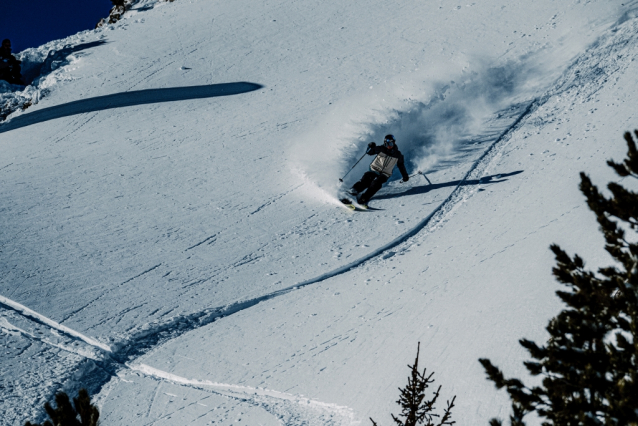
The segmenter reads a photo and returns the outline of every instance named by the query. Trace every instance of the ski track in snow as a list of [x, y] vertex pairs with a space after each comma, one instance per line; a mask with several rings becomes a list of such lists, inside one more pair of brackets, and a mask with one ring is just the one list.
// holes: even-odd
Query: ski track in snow
[[[105, 380], [119, 375], [122, 370], [127, 369], [152, 378], [198, 389], [206, 390], [262, 408], [289, 425], [354, 425], [359, 423], [350, 409], [271, 390], [224, 384], [183, 378], [143, 364], [132, 364], [134, 360], [161, 344], [220, 319], [248, 309], [256, 305], [310, 285], [315, 284], [345, 273], [377, 257], [385, 259], [397, 253], [390, 251], [405, 243], [432, 222], [439, 222], [458, 204], [467, 198], [464, 184], [468, 179], [480, 175], [494, 156], [500, 143], [506, 139], [532, 110], [535, 101], [523, 107], [514, 107], [513, 121], [484, 152], [460, 181], [454, 191], [429, 214], [414, 227], [385, 245], [346, 265], [316, 277], [259, 297], [201, 311], [193, 314], [175, 317], [163, 323], [145, 325], [123, 342], [108, 346], [45, 317], [7, 298], [0, 296], [1, 305], [10, 308], [28, 318], [80, 340], [92, 348], [73, 348], [38, 338], [32, 334], [18, 329], [8, 323], [2, 328], [19, 332], [26, 336], [86, 358], [82, 367], [86, 372], [76, 381], [80, 383], [96, 382], [96, 377], [87, 377], [95, 374], [97, 364], [99, 388], [105, 384]], [[100, 353], [97, 357], [90, 351], [94, 348], [100, 349]], [[155, 269], [158, 265], [136, 276], [136, 277]], [[244, 263], [256, 260], [251, 258], [240, 261]], [[212, 236], [195, 245], [202, 244], [210, 240]]]
[[[263, 409], [287, 425], [354, 425], [358, 424], [351, 409], [265, 388], [255, 388], [246, 386], [218, 383], [205, 380], [189, 379], [172, 374], [144, 364], [134, 364], [118, 361], [110, 347], [41, 315], [5, 297], [0, 297], [0, 307], [13, 311], [32, 323], [27, 326], [35, 331], [30, 332], [12, 324], [4, 317], [0, 318], [0, 331], [11, 334], [19, 334], [25, 337], [85, 358], [85, 369], [94, 371], [96, 366], [100, 376], [110, 379], [116, 376], [121, 377], [123, 372], [126, 371], [156, 380], [173, 383], [178, 385], [209, 392]], [[60, 343], [46, 337], [41, 337], [58, 331], [71, 338], [70, 342]], [[47, 327], [49, 332], [41, 331], [42, 326]]]
[[[263, 408], [287, 424], [357, 425], [354, 414], [349, 409], [270, 390], [187, 379], [142, 364], [136, 365], [131, 362], [161, 344], [220, 319], [248, 309], [258, 304], [313, 284], [321, 282], [345, 273], [377, 257], [385, 259], [395, 254], [391, 250], [406, 242], [434, 220], [438, 222], [457, 204], [465, 198], [463, 184], [472, 177], [480, 175], [487, 165], [499, 143], [504, 140], [529, 113], [532, 108], [533, 102], [523, 109], [515, 107], [514, 121], [507, 127], [475, 162], [451, 194], [414, 227], [385, 245], [346, 265], [316, 277], [259, 297], [205, 310], [188, 315], [178, 316], [159, 324], [148, 324], [132, 334], [124, 341], [108, 346], [45, 317], [7, 298], [0, 296], [1, 305], [9, 308], [32, 320], [73, 337], [89, 345], [90, 347], [73, 348], [68, 345], [60, 345], [11, 326], [8, 322], [4, 329], [18, 331], [25, 336], [86, 358], [82, 367], [86, 371], [77, 381], [81, 383], [95, 382], [96, 377], [87, 377], [95, 374], [95, 363], [102, 380], [98, 379], [102, 388], [105, 379], [119, 375], [120, 370], [127, 369], [157, 379], [212, 392]], [[157, 265], [128, 280], [127, 282], [161, 266]], [[238, 263], [242, 264], [256, 260], [249, 256]], [[215, 238], [214, 234], [193, 247]], [[95, 348], [100, 350], [97, 355], [91, 351]], [[84, 309], [86, 305], [70, 315]]]
[[245, 386], [219, 383], [203, 380], [187, 379], [152, 367], [144, 364], [126, 365], [131, 371], [153, 379], [170, 382], [179, 385], [210, 392], [259, 407], [269, 412], [285, 424], [294, 425], [353, 425], [360, 424], [355, 419], [353, 411], [347, 407], [322, 402], [286, 393], [263, 388], [256, 388]]
[[34, 322], [47, 326], [51, 329], [56, 330], [75, 339], [79, 339], [89, 345], [108, 353], [112, 351], [109, 346], [69, 328], [50, 319], [14, 301], [0, 295], [0, 306], [14, 311], [23, 316], [28, 318]]
[[[307, 399], [277, 391], [185, 378], [142, 364], [135, 364], [135, 360], [161, 344], [220, 319], [248, 309], [258, 304], [346, 273], [376, 258], [385, 259], [406, 248], [410, 239], [430, 225], [426, 232], [433, 232], [457, 208], [473, 194], [473, 190], [463, 184], [470, 179], [478, 179], [488, 168], [491, 163], [503, 150], [513, 133], [552, 98], [558, 96], [589, 99], [616, 73], [626, 67], [627, 61], [622, 61], [622, 51], [638, 41], [638, 19], [622, 21], [613, 29], [598, 39], [585, 53], [578, 57], [549, 90], [541, 97], [523, 105], [512, 105], [509, 124], [473, 163], [463, 178], [447, 198], [411, 229], [383, 246], [348, 264], [313, 278], [262, 296], [186, 315], [177, 316], [165, 321], [141, 326], [125, 339], [110, 346], [58, 323], [4, 296], [0, 296], [0, 307], [15, 313], [39, 327], [47, 328], [56, 335], [60, 333], [72, 341], [73, 345], [59, 343], [36, 335], [12, 324], [4, 317], [0, 322], [0, 330], [23, 335], [29, 338], [81, 356], [86, 359], [73, 379], [78, 383], [95, 383], [95, 390], [101, 389], [106, 382], [125, 370], [158, 380], [212, 392], [263, 408], [287, 424], [357, 424], [354, 413], [349, 408]], [[216, 236], [212, 235], [187, 250], [208, 242]], [[253, 213], [277, 200], [273, 199]], [[159, 267], [157, 265], [142, 274]]]

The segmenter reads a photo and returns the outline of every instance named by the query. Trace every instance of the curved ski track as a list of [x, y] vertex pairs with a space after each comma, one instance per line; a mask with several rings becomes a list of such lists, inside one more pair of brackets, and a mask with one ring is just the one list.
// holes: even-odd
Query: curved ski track
[[[451, 194], [413, 228], [376, 250], [346, 265], [316, 277], [259, 297], [176, 317], [164, 322], [142, 326], [125, 341], [108, 346], [45, 317], [8, 298], [0, 296], [0, 307], [10, 310], [31, 321], [73, 341], [74, 347], [88, 345], [90, 350], [57, 344], [34, 336], [4, 321], [0, 323], [0, 329], [19, 333], [86, 358], [79, 373], [74, 374], [76, 381], [97, 391], [122, 370], [128, 370], [154, 379], [205, 390], [253, 404], [263, 408], [282, 419], [282, 412], [310, 410], [328, 413], [335, 422], [329, 424], [356, 424], [354, 415], [349, 408], [309, 400], [275, 391], [187, 379], [140, 364], [133, 364], [134, 360], [159, 345], [221, 318], [243, 311], [260, 303], [284, 295], [300, 288], [321, 282], [347, 272], [405, 243], [431, 223], [440, 221], [452, 210], [471, 195], [471, 190], [462, 184], [471, 178], [478, 177], [502, 150], [512, 134], [521, 126], [523, 121], [555, 95], [568, 95], [574, 98], [590, 98], [612, 75], [626, 68], [631, 60], [620, 54], [638, 41], [638, 19], [628, 19], [622, 18], [616, 26], [602, 36], [571, 64], [550, 90], [541, 97], [531, 101], [509, 127], [500, 134], [474, 163]], [[280, 405], [276, 410], [273, 405]]]
[[457, 204], [465, 198], [464, 182], [474, 176], [481, 174], [495, 154], [496, 149], [532, 110], [536, 102], [531, 102], [515, 120], [484, 152], [465, 175], [451, 194], [413, 228], [381, 247], [350, 263], [316, 277], [256, 298], [240, 301], [224, 306], [211, 308], [188, 315], [178, 316], [162, 323], [145, 325], [130, 335], [126, 341], [109, 346], [69, 328], [33, 311], [26, 307], [0, 295], [0, 307], [11, 310], [39, 325], [44, 326], [71, 340], [72, 344], [61, 344], [45, 339], [41, 339], [14, 326], [0, 323], [0, 329], [16, 332], [85, 358], [80, 368], [81, 372], [75, 381], [96, 392], [121, 371], [126, 370], [152, 378], [198, 389], [241, 401], [264, 409], [287, 424], [357, 425], [354, 414], [349, 408], [300, 398], [275, 391], [187, 379], [141, 364], [135, 365], [134, 360], [161, 344], [220, 319], [245, 310], [265, 301], [278, 297], [307, 286], [318, 283], [345, 273], [403, 244], [434, 220], [440, 220]]
[[[265, 301], [278, 297], [307, 286], [318, 283], [345, 273], [403, 244], [433, 221], [441, 220], [455, 205], [464, 200], [466, 191], [463, 184], [469, 179], [482, 173], [496, 153], [498, 147], [532, 110], [536, 103], [532, 101], [515, 120], [484, 152], [465, 175], [451, 194], [413, 228], [370, 253], [346, 265], [316, 277], [259, 297], [205, 310], [188, 315], [178, 316], [162, 323], [145, 325], [123, 342], [108, 346], [41, 315], [20, 304], [0, 295], [0, 307], [12, 310], [36, 323], [62, 334], [75, 343], [62, 345], [45, 339], [40, 339], [9, 324], [0, 324], [0, 329], [17, 332], [85, 358], [75, 381], [96, 392], [124, 369], [150, 378], [210, 392], [264, 409], [288, 425], [358, 425], [353, 412], [349, 408], [307, 399], [271, 390], [188, 379], [141, 364], [134, 364], [134, 360], [161, 344], [220, 319], [245, 310]], [[78, 348], [80, 342], [85, 344]]]

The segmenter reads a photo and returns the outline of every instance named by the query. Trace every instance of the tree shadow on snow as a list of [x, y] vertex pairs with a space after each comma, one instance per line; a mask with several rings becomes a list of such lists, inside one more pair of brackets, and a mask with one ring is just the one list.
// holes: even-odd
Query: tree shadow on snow
[[388, 193], [373, 197], [378, 200], [394, 198], [398, 197], [423, 194], [436, 189], [447, 187], [466, 186], [484, 184], [491, 184], [504, 182], [509, 180], [505, 178], [519, 174], [524, 171], [520, 170], [509, 173], [499, 174], [483, 177], [479, 179], [474, 179], [462, 181], [463, 180], [458, 180], [442, 183], [437, 183], [413, 187], [403, 192], [397, 193]]
[[0, 133], [51, 120], [78, 114], [98, 111], [115, 108], [155, 103], [178, 101], [234, 95], [254, 91], [264, 87], [258, 84], [247, 82], [228, 83], [196, 86], [140, 90], [84, 99], [46, 108], [21, 115], [12, 119], [8, 122], [0, 125]]

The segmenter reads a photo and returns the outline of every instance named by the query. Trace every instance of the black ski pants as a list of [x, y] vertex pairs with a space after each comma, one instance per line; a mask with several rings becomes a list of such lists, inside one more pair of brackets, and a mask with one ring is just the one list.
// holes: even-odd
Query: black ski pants
[[360, 193], [365, 190], [365, 193], [359, 196], [358, 202], [364, 204], [368, 202], [373, 196], [382, 186], [388, 179], [388, 177], [382, 174], [378, 174], [371, 171], [369, 171], [364, 174], [360, 180], [353, 185], [353, 189]]

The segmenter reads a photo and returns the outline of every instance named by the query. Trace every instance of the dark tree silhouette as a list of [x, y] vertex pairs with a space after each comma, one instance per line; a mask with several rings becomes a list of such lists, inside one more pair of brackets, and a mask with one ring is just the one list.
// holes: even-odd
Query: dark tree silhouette
[[[581, 173], [580, 189], [586, 197], [589, 209], [595, 213], [606, 242], [605, 249], [616, 261], [614, 266], [600, 268], [597, 273], [586, 270], [583, 259], [576, 255], [572, 258], [555, 244], [551, 246], [558, 264], [552, 269], [556, 279], [567, 287], [567, 291], [558, 291], [557, 295], [567, 307], [550, 321], [547, 329], [551, 336], [544, 347], [525, 339], [519, 341], [527, 350], [534, 360], [523, 363], [533, 376], [543, 375], [542, 386], [527, 387], [517, 378], [504, 378], [504, 374], [487, 359], [480, 359], [490, 379], [499, 389], [505, 387], [512, 402], [511, 426], [524, 426], [524, 416], [534, 411], [543, 420], [543, 425], [570, 426], [638, 426], [638, 200], [638, 194], [612, 181], [607, 187], [613, 197], [606, 198], [585, 174]], [[621, 177], [638, 178], [638, 152], [631, 134], [627, 132], [624, 136], [628, 146], [627, 158], [621, 163], [606, 162]], [[492, 419], [490, 425], [495, 426], [502, 424], [500, 420]], [[634, 133], [638, 141], [638, 129]]]
[[68, 395], [64, 392], [60, 392], [55, 395], [55, 400], [57, 407], [54, 409], [49, 403], [45, 403], [45, 410], [52, 421], [46, 421], [41, 425], [33, 424], [27, 421], [25, 426], [98, 426], [99, 413], [98, 409], [90, 403], [90, 398], [86, 389], [80, 389], [78, 398], [73, 399], [74, 406], [71, 405]]
[[[426, 370], [424, 367], [423, 373], [419, 372], [418, 365], [420, 346], [419, 342], [415, 361], [412, 366], [408, 366], [411, 370], [411, 374], [408, 378], [408, 383], [406, 387], [400, 390], [400, 398], [397, 402], [402, 408], [402, 413], [398, 415], [404, 419], [398, 418], [392, 414], [392, 418], [397, 426], [414, 426], [422, 424], [426, 426], [437, 426], [452, 425], [456, 422], [451, 421], [451, 411], [454, 406], [455, 395], [452, 400], [447, 402], [447, 406], [442, 417], [433, 413], [435, 405], [440, 393], [441, 385], [430, 400], [426, 400], [426, 391], [430, 384], [434, 382], [433, 373], [426, 376]], [[371, 418], [372, 425], [377, 426], [376, 422]], [[438, 424], [434, 420], [440, 417]]]

